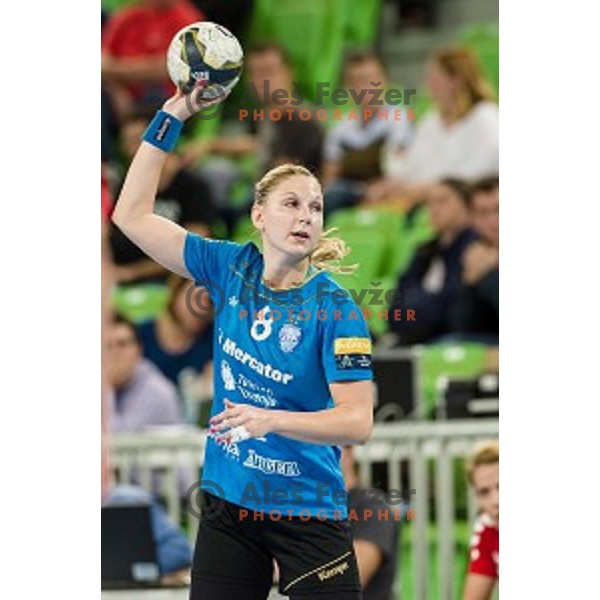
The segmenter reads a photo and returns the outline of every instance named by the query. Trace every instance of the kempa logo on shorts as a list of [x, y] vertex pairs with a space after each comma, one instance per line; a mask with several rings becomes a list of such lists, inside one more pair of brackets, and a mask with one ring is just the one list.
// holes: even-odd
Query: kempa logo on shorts
[[226, 338], [222, 346], [224, 352], [242, 364], [247, 365], [253, 370], [259, 374], [279, 383], [286, 385], [293, 379], [293, 375], [286, 373], [274, 368], [270, 363], [263, 363], [237, 346], [235, 342], [229, 338]]
[[318, 576], [321, 582], [322, 581], [329, 579], [337, 575], [343, 574], [349, 567], [348, 561], [343, 563], [330, 569], [325, 569], [317, 573]]
[[292, 477], [299, 476], [301, 473], [297, 461], [285, 461], [263, 457], [250, 449], [248, 452], [248, 457], [243, 463], [243, 465], [250, 468], [257, 469], [266, 474], [273, 474], [282, 475], [288, 477]]

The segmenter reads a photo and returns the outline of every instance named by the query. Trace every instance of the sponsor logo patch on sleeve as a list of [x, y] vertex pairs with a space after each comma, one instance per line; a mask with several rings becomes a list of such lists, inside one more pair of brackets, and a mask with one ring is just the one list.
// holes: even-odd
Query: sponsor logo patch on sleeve
[[360, 337], [335, 338], [334, 345], [334, 354], [338, 370], [355, 369], [367, 369], [371, 368], [371, 342], [370, 338]]
[[371, 356], [366, 354], [345, 354], [343, 355], [336, 355], [335, 357], [338, 370], [350, 370], [371, 369]]
[[369, 338], [361, 337], [346, 337], [342, 338], [336, 338], [334, 342], [334, 353], [337, 357], [338, 355], [355, 354], [367, 355], [371, 353], [371, 341]]

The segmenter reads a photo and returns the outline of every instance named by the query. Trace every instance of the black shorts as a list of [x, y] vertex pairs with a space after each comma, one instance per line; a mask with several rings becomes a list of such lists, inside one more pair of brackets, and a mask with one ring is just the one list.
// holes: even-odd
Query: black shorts
[[284, 511], [280, 520], [272, 520], [266, 511], [263, 520], [254, 517], [254, 511], [250, 510], [244, 519], [240, 514], [241, 507], [206, 493], [202, 501], [202, 514], [193, 558], [191, 600], [263, 600], [267, 598], [273, 581], [273, 558], [279, 566], [279, 589], [281, 594], [303, 599], [315, 597], [332, 600], [361, 600], [362, 596], [349, 521], [290, 518]]

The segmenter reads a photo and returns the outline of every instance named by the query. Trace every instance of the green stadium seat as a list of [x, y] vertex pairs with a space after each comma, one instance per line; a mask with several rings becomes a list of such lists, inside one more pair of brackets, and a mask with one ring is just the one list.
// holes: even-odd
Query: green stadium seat
[[232, 237], [232, 241], [242, 244], [252, 241], [258, 245], [260, 241], [260, 238], [257, 233], [256, 229], [255, 229], [249, 216], [241, 219], [238, 222]]
[[346, 24], [344, 37], [345, 45], [368, 46], [373, 46], [376, 40], [381, 12], [382, 4], [382, 0], [362, 0], [358, 2], [355, 0], [343, 0], [340, 4], [346, 4], [344, 11]]
[[472, 49], [475, 53], [480, 61], [487, 80], [490, 82], [497, 96], [499, 93], [499, 27], [497, 23], [484, 23], [482, 24], [470, 25], [462, 29], [458, 37], [459, 43]]
[[[336, 227], [339, 231], [340, 236], [346, 239], [347, 234], [356, 230], [364, 232], [373, 237], [381, 237], [386, 247], [386, 252], [383, 260], [376, 275], [379, 278], [396, 273], [395, 259], [393, 249], [397, 246], [405, 217], [402, 212], [392, 208], [387, 207], [369, 208], [359, 207], [336, 211], [327, 221], [327, 227]], [[364, 234], [359, 234], [361, 240]], [[351, 255], [350, 260], [353, 260]]]
[[391, 257], [391, 262], [394, 268], [388, 273], [396, 278], [406, 270], [417, 248], [435, 237], [435, 233], [432, 229], [426, 209], [421, 206], [410, 220], [404, 219], [395, 239]]
[[402, 212], [385, 207], [381, 208], [377, 207], [372, 208], [359, 207], [355, 208], [349, 208], [336, 211], [327, 221], [328, 226], [363, 229], [368, 228], [388, 229], [395, 226], [389, 221], [398, 215], [402, 216]]
[[101, 8], [106, 11], [110, 13], [136, 3], [136, 0], [101, 0]]
[[315, 101], [316, 82], [330, 82], [333, 88], [338, 84], [344, 50], [347, 45], [365, 45], [374, 41], [379, 17], [381, 0], [366, 0], [362, 2], [347, 0], [304, 0], [300, 3], [296, 0], [256, 0], [249, 36], [252, 43], [264, 40], [277, 41], [283, 45], [289, 54], [295, 67], [297, 80], [303, 82], [307, 87], [304, 91], [308, 99]]
[[[333, 275], [334, 279], [345, 288], [353, 291], [357, 302], [363, 290], [380, 289], [387, 290], [385, 286], [389, 284], [389, 279], [384, 277], [389, 254], [390, 245], [388, 237], [373, 226], [360, 228], [351, 223], [344, 225], [340, 223], [340, 231], [333, 234], [342, 237], [351, 249], [351, 253], [345, 261], [346, 264], [358, 264], [357, 270], [352, 275]], [[378, 318], [377, 311], [386, 309], [385, 300], [381, 306], [370, 306], [373, 296], [368, 291], [364, 296], [362, 302], [358, 302], [361, 308], [371, 310], [373, 314], [367, 319], [371, 331], [376, 335], [381, 335], [387, 331], [387, 321]], [[379, 217], [377, 214], [375, 224]]]
[[382, 236], [373, 237], [372, 231], [367, 230], [355, 229], [351, 230], [344, 230], [342, 237], [351, 248], [351, 253], [345, 261], [346, 264], [358, 264], [359, 268], [352, 275], [334, 275], [335, 279], [344, 287], [355, 290], [358, 295], [362, 289], [369, 289], [373, 287], [372, 282], [379, 282], [383, 264], [384, 264], [387, 247], [385, 240]]
[[136, 285], [119, 286], [114, 289], [112, 294], [111, 301], [112, 305], [116, 312], [134, 323], [139, 323], [144, 321], [153, 319], [159, 315], [165, 310], [169, 300], [170, 294], [169, 289], [166, 285], [156, 284], [140, 284]]
[[487, 346], [483, 344], [460, 342], [455, 343], [446, 343], [423, 346], [420, 358], [421, 384], [422, 393], [426, 409], [426, 414], [430, 416], [434, 414], [440, 398], [439, 386], [441, 378], [468, 378], [475, 377], [483, 373], [486, 367], [486, 356]]
[[432, 239], [434, 235], [426, 210], [421, 207], [409, 221], [404, 213], [391, 207], [365, 208], [360, 207], [336, 211], [327, 221], [327, 227], [335, 227], [339, 229], [340, 235], [344, 238], [347, 231], [358, 229], [365, 231], [370, 231], [373, 236], [383, 236], [387, 245], [387, 253], [379, 276], [384, 277], [396, 277], [405, 269], [418, 246]]
[[266, 40], [279, 42], [287, 50], [295, 67], [296, 79], [308, 85], [305, 92], [310, 98], [315, 89], [317, 81], [331, 81], [333, 76], [337, 79], [339, 68], [339, 57], [336, 61], [336, 56], [341, 57], [342, 39], [343, 32], [340, 18], [332, 21], [330, 31], [328, 32], [327, 17], [329, 0], [308, 0], [301, 2], [294, 0], [258, 0], [255, 5], [253, 17], [250, 28], [250, 41], [254, 43]]
[[[372, 282], [380, 282], [380, 288], [386, 290], [395, 289], [398, 277], [408, 264], [417, 246], [430, 239], [433, 235], [425, 209], [418, 211], [411, 220], [407, 221], [405, 214], [397, 209], [390, 207], [364, 208], [359, 207], [336, 211], [327, 221], [327, 227], [335, 227], [339, 230], [338, 234], [348, 243], [352, 251], [347, 260], [348, 264], [358, 263], [359, 267], [355, 275], [341, 277], [338, 282], [345, 287], [353, 287], [357, 290], [373, 288]], [[387, 332], [389, 322], [378, 317], [377, 312], [388, 306], [368, 307], [364, 304], [363, 308], [370, 308], [374, 313], [368, 320], [372, 333], [379, 336]]]

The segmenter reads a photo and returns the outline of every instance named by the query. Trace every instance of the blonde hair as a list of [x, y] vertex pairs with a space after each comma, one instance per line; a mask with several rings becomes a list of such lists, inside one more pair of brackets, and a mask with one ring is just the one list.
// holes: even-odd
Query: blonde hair
[[499, 463], [499, 444], [496, 440], [495, 441], [487, 442], [479, 446], [468, 462], [467, 467], [467, 476], [470, 483], [473, 484], [473, 474], [477, 466], [494, 464]]
[[445, 73], [459, 80], [461, 88], [447, 116], [454, 120], [458, 120], [465, 116], [476, 104], [482, 101], [495, 101], [495, 96], [493, 90], [485, 78], [479, 62], [474, 53], [469, 49], [457, 47], [442, 49], [434, 52], [432, 56], [433, 61], [440, 66]]
[[[309, 258], [310, 264], [318, 269], [339, 274], [350, 274], [354, 272], [358, 265], [342, 265], [342, 260], [352, 251], [341, 237], [328, 237], [338, 229], [330, 228], [323, 233], [316, 246]], [[255, 192], [254, 203], [260, 206], [264, 205], [269, 194], [284, 180], [295, 175], [303, 175], [317, 180], [315, 176], [306, 168], [300, 165], [286, 163], [278, 166], [267, 172], [255, 185]]]

